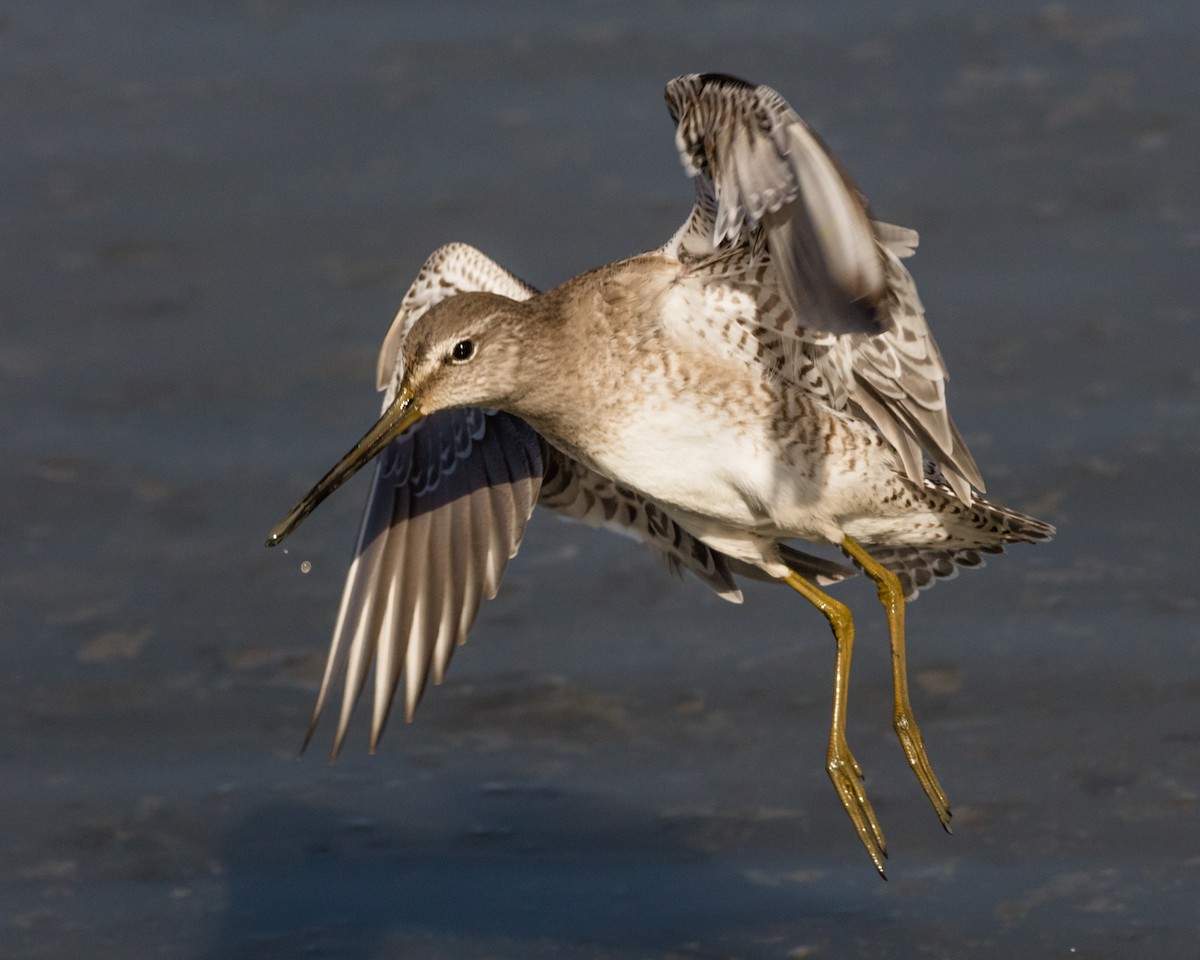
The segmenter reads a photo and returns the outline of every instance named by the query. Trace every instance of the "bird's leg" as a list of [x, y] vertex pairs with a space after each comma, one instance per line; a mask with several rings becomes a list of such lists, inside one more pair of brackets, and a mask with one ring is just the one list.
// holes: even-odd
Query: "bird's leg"
[[835, 689], [830, 739], [827, 757], [827, 770], [841, 801], [879, 873], [885, 877], [883, 861], [887, 854], [884, 836], [861, 782], [862, 772], [850, 751], [845, 734], [849, 674], [854, 637], [853, 619], [848, 607], [826, 594], [801, 576], [791, 571], [783, 580], [819, 609], [829, 621], [836, 641]]
[[908, 693], [904, 621], [905, 603], [902, 586], [896, 575], [878, 562], [859, 544], [847, 536], [840, 545], [846, 555], [856, 562], [876, 584], [880, 600], [885, 610], [890, 634], [894, 696], [894, 727], [908, 761], [945, 829], [950, 832], [951, 813], [948, 799], [931, 767], [919, 728], [913, 715]]

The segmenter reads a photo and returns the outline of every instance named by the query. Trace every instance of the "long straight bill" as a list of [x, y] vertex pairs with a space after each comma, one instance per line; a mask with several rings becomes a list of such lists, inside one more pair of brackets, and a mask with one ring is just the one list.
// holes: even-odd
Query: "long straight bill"
[[412, 391], [406, 386], [401, 389], [396, 398], [376, 423], [364, 436], [305, 496], [282, 521], [275, 525], [265, 545], [272, 548], [283, 540], [327, 497], [387, 446], [393, 439], [403, 433], [425, 415], [413, 399]]

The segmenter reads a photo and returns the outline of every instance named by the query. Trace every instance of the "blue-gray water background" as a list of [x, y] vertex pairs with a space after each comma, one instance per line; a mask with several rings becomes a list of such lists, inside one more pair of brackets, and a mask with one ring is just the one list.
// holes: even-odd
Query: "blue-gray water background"
[[[673, 958], [1162, 957], [1192, 955], [1200, 932], [1200, 649], [1197, 626], [1200, 446], [1200, 176], [1200, 10], [1195, 3], [696, 2], [471, 4], [12, 0], [0, 4], [0, 948], [3, 957]], [[890, 731], [889, 655], [869, 582], [838, 589], [860, 614], [849, 734], [891, 845], [890, 882], [877, 879], [822, 770], [834, 653], [823, 618], [787, 590], [750, 586], [745, 607], [726, 606], [693, 581], [679, 585], [637, 544], [537, 516], [502, 589], [412, 726], [395, 725], [371, 759], [361, 724], [338, 765], [323, 763], [329, 733], [296, 762], [366, 482], [341, 490], [281, 552], [262, 549], [265, 532], [375, 417], [374, 354], [402, 293], [426, 254], [445, 240], [468, 240], [540, 286], [662, 242], [690, 206], [660, 91], [670, 76], [698, 70], [728, 70], [777, 87], [834, 147], [884, 218], [921, 230], [914, 272], [952, 373], [951, 404], [996, 498], [1060, 524], [1055, 544], [1017, 550], [928, 593], [910, 610], [910, 665], [929, 752], [957, 810], [955, 837], [942, 834]]]

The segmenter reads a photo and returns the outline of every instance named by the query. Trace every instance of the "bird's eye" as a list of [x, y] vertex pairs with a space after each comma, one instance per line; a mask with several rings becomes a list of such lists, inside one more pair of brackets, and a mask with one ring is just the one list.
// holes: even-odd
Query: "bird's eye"
[[470, 340], [462, 340], [455, 344], [452, 350], [452, 358], [455, 363], [462, 363], [467, 361], [473, 356], [474, 350], [474, 343]]

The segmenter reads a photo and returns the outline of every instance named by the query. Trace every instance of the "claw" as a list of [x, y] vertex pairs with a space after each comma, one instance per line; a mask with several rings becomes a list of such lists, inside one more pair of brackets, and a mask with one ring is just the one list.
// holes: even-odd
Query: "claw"
[[898, 712], [894, 719], [894, 728], [902, 746], [903, 751], [921, 786], [934, 808], [944, 829], [949, 833], [953, 833], [950, 824], [952, 816], [948, 799], [929, 762], [920, 731], [910, 711], [907, 715]]
[[880, 875], [886, 879], [884, 861], [887, 857], [887, 847], [883, 832], [864, 789], [857, 763], [844, 745], [837, 750], [831, 749], [827, 759], [827, 770], [840, 799], [872, 861]]

